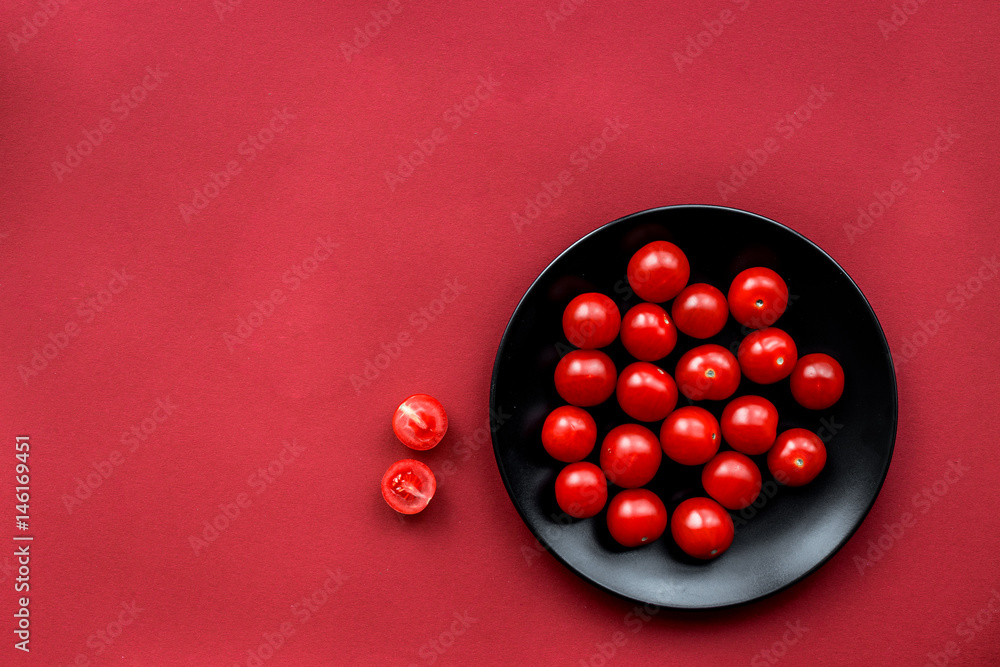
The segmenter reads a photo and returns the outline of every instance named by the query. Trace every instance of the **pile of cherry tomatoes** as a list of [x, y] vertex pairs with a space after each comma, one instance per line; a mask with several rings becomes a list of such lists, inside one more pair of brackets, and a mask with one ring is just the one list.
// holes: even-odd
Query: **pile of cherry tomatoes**
[[[789, 379], [792, 396], [801, 406], [818, 411], [832, 406], [843, 395], [844, 372], [837, 360], [820, 352], [799, 357], [795, 340], [774, 324], [786, 310], [789, 295], [786, 283], [775, 271], [764, 267], [747, 268], [734, 278], [726, 295], [706, 283], [688, 284], [691, 266], [681, 249], [668, 241], [653, 241], [635, 253], [628, 264], [627, 279], [634, 292], [645, 301], [622, 314], [607, 295], [586, 292], [571, 300], [562, 316], [565, 337], [575, 348], [560, 359], [555, 371], [555, 388], [566, 404], [555, 409], [546, 417], [541, 434], [542, 445], [553, 458], [568, 464], [555, 479], [555, 496], [559, 507], [571, 517], [582, 519], [596, 516], [607, 506], [607, 526], [612, 537], [627, 548], [655, 542], [667, 530], [668, 512], [662, 500], [645, 486], [654, 479], [664, 455], [684, 466], [702, 466], [702, 483], [707, 497], [687, 498], [676, 507], [669, 523], [673, 539], [687, 555], [710, 560], [726, 552], [734, 538], [734, 523], [727, 510], [741, 510], [756, 501], [762, 486], [761, 471], [750, 456], [766, 454], [767, 467], [777, 481], [789, 487], [810, 483], [822, 470], [828, 458], [823, 440], [807, 429], [793, 428], [777, 434], [778, 411], [768, 399], [753, 394], [733, 398], [743, 376], [761, 386]], [[730, 315], [748, 331], [734, 356], [727, 348], [711, 343], [698, 345], [681, 356], [672, 375], [655, 364], [673, 351], [680, 333], [696, 339], [708, 339], [722, 332]], [[599, 465], [585, 461], [597, 444], [597, 425], [586, 409], [609, 400], [613, 394], [624, 413], [637, 422], [618, 425], [605, 435], [600, 446]], [[637, 360], [618, 372], [611, 358], [600, 350], [620, 337], [625, 350]], [[727, 401], [720, 419], [693, 402]], [[609, 484], [621, 488], [609, 502]], [[677, 408], [680, 393], [692, 404]], [[658, 435], [647, 424], [661, 422]], [[719, 451], [724, 441], [732, 450]]]

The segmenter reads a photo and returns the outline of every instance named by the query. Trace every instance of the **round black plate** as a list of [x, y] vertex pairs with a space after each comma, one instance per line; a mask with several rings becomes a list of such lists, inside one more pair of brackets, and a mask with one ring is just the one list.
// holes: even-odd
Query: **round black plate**
[[[849, 539], [871, 508], [888, 471], [896, 431], [897, 401], [895, 377], [886, 338], [867, 300], [843, 269], [815, 244], [779, 223], [743, 211], [713, 206], [674, 206], [643, 211], [607, 224], [571, 245], [542, 272], [523, 297], [504, 332], [494, 367], [490, 400], [494, 423], [493, 443], [499, 470], [512, 501], [528, 527], [556, 558], [584, 579], [624, 598], [672, 608], [716, 608], [748, 602], [779, 591], [815, 571]], [[821, 351], [836, 357], [845, 369], [846, 385], [842, 400], [826, 411], [809, 411], [794, 403], [786, 381], [764, 387], [743, 379], [737, 394], [762, 394], [779, 408], [779, 431], [798, 426], [817, 432], [827, 443], [828, 463], [816, 481], [797, 489], [779, 487], [768, 473], [764, 456], [753, 457], [763, 472], [764, 489], [755, 506], [733, 513], [736, 537], [728, 552], [712, 562], [696, 562], [679, 551], [668, 532], [657, 542], [634, 550], [617, 546], [607, 530], [605, 512], [589, 520], [568, 520], [555, 503], [554, 480], [563, 465], [548, 456], [540, 444], [540, 429], [547, 414], [563, 402], [555, 391], [552, 374], [561, 355], [570, 350], [561, 330], [561, 315], [568, 302], [581, 292], [598, 291], [614, 299], [622, 312], [642, 301], [630, 291], [624, 272], [632, 253], [657, 238], [672, 241], [683, 249], [691, 263], [691, 282], [708, 282], [725, 292], [738, 271], [754, 266], [769, 266], [785, 278], [791, 295], [789, 308], [776, 324], [795, 338], [801, 355]], [[660, 495], [670, 513], [686, 497], [705, 495], [700, 483], [700, 466], [681, 466], [665, 459], [649, 488]], [[658, 364], [672, 374], [681, 353], [706, 341], [735, 350], [743, 334], [733, 318], [718, 336], [701, 342], [682, 335], [675, 350]], [[613, 398], [590, 410], [599, 426], [598, 445], [609, 429], [628, 420]], [[619, 370], [632, 361], [618, 340], [606, 349]], [[701, 401], [718, 418], [725, 402]], [[587, 460], [597, 463], [599, 445]], [[659, 422], [647, 425], [658, 433]]]

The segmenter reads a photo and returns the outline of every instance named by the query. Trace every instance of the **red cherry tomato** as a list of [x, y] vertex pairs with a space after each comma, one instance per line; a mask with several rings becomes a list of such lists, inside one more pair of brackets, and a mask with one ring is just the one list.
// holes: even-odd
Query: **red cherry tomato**
[[675, 380], [681, 393], [691, 400], [723, 400], [731, 396], [736, 390], [740, 382], [740, 368], [735, 357], [726, 349], [716, 344], [705, 344], [691, 349], [679, 359], [675, 372]]
[[738, 451], [750, 455], [764, 454], [773, 444], [777, 434], [778, 414], [775, 405], [761, 396], [745, 395], [736, 398], [729, 402], [724, 409], [720, 423], [723, 437], [728, 444]]
[[666, 311], [658, 305], [647, 303], [641, 303], [630, 309], [623, 318], [621, 328], [621, 337], [623, 345], [632, 356], [642, 361], [656, 361], [668, 355], [673, 349], [677, 341], [676, 329]]
[[760, 329], [772, 325], [784, 312], [788, 304], [789, 295], [787, 286], [783, 279], [773, 270], [763, 267], [753, 267], [745, 270], [738, 274], [731, 284], [728, 294], [729, 308], [733, 316], [740, 324], [753, 329]]
[[617, 305], [608, 297], [599, 293], [585, 293], [574, 298], [567, 306], [563, 313], [562, 324], [567, 340], [573, 345], [582, 349], [592, 349], [604, 347], [613, 342], [618, 335], [621, 322], [621, 317]]
[[607, 524], [612, 537], [623, 546], [634, 547], [650, 543], [658, 539], [665, 531], [668, 519], [667, 510], [658, 496], [646, 489], [629, 489], [621, 492], [614, 497], [608, 507]]
[[567, 402], [575, 406], [586, 407], [597, 405], [605, 401], [614, 393], [617, 373], [614, 363], [605, 353], [595, 350], [575, 350], [566, 354], [557, 365], [555, 372], [555, 385], [558, 393]]
[[774, 445], [768, 453], [767, 460], [768, 467], [775, 479], [785, 485], [795, 487], [804, 485], [812, 481], [821, 471], [825, 465], [827, 458], [826, 446], [815, 433], [803, 428], [794, 428], [785, 431], [778, 436]]
[[738, 452], [726, 451], [718, 454], [704, 466], [702, 473], [702, 482], [706, 493], [728, 510], [738, 510], [748, 507], [758, 498], [762, 485], [762, 477], [757, 465], [748, 457]]
[[423, 510], [434, 496], [436, 489], [436, 480], [430, 468], [422, 462], [412, 459], [403, 459], [392, 464], [383, 476], [381, 483], [382, 495], [391, 508], [403, 514], [415, 514]]
[[708, 498], [698, 497], [683, 501], [676, 509], [671, 520], [671, 532], [677, 544], [684, 552], [693, 557], [705, 560], [716, 558], [727, 550], [733, 541], [734, 533], [734, 525], [731, 517], [719, 503]]
[[573, 406], [559, 406], [548, 415], [542, 427], [541, 440], [546, 451], [557, 460], [568, 463], [580, 461], [592, 452], [597, 438], [597, 426], [592, 416], [583, 409]]
[[675, 244], [665, 241], [654, 241], [641, 248], [630, 259], [627, 269], [627, 278], [630, 285], [637, 295], [645, 301], [657, 303], [665, 302], [678, 294], [687, 283], [690, 275], [690, 266], [686, 255]]
[[662, 458], [661, 446], [654, 433], [647, 428], [637, 424], [623, 424], [611, 430], [604, 438], [600, 455], [600, 464], [609, 481], [623, 488], [635, 488], [645, 485], [653, 479], [660, 465]]
[[799, 404], [809, 409], [820, 410], [828, 408], [838, 401], [842, 395], [845, 381], [842, 367], [834, 358], [822, 353], [807, 354], [799, 359], [790, 377], [790, 387], [792, 395]]
[[677, 402], [678, 394], [675, 382], [664, 370], [648, 362], [635, 362], [625, 367], [619, 376], [616, 390], [618, 402], [626, 414], [639, 421], [648, 422], [661, 420], [673, 410]]
[[790, 336], [784, 331], [775, 327], [771, 327], [752, 332], [746, 336], [739, 346], [737, 354], [742, 373], [750, 380], [759, 384], [771, 384], [791, 375], [798, 358], [796, 345]]
[[575, 518], [589, 518], [599, 513], [607, 501], [608, 494], [606, 478], [600, 468], [590, 462], [576, 462], [566, 466], [558, 475], [555, 484], [555, 492], [557, 503], [564, 512]]
[[664, 420], [660, 430], [660, 441], [663, 452], [671, 459], [684, 465], [700, 465], [710, 460], [717, 453], [722, 440], [719, 424], [713, 415], [706, 410], [696, 406], [687, 406], [675, 410]]
[[448, 419], [444, 409], [440, 402], [427, 394], [414, 394], [404, 400], [397, 408], [393, 416], [392, 423], [394, 433], [403, 444], [412, 449], [421, 451], [431, 449], [439, 443], [447, 431]]
[[697, 283], [687, 286], [674, 300], [671, 311], [675, 325], [681, 332], [698, 339], [706, 339], [718, 334], [724, 328], [729, 316], [729, 308], [725, 295], [716, 287], [703, 283]]

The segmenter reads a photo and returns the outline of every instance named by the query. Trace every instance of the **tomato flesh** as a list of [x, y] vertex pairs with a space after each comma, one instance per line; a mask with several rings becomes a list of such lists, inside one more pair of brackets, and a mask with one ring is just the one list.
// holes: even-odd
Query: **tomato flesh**
[[383, 476], [381, 483], [382, 494], [388, 505], [401, 514], [417, 514], [426, 507], [436, 492], [436, 479], [429, 467], [422, 462], [412, 459], [403, 459], [392, 464]]
[[431, 396], [424, 394], [414, 394], [405, 399], [396, 409], [392, 421], [393, 430], [398, 439], [409, 448], [420, 451], [428, 450], [436, 446], [444, 436], [448, 427], [447, 415], [441, 403]]

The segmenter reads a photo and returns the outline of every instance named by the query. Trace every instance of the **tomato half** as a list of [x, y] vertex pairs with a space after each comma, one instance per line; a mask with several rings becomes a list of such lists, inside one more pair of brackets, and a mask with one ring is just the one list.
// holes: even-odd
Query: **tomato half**
[[448, 427], [448, 420], [445, 410], [438, 400], [426, 394], [413, 394], [399, 404], [392, 418], [392, 425], [394, 433], [403, 444], [412, 449], [421, 451], [430, 449], [436, 446], [444, 436]]
[[824, 443], [815, 433], [803, 428], [794, 428], [785, 431], [778, 436], [767, 457], [768, 467], [775, 479], [787, 486], [802, 486], [812, 481], [824, 468], [827, 458], [827, 453]]
[[627, 278], [630, 285], [637, 295], [644, 300], [655, 303], [662, 303], [676, 296], [687, 284], [690, 274], [689, 260], [677, 245], [666, 241], [653, 241], [636, 252], [629, 261], [627, 269]]
[[623, 546], [634, 547], [650, 543], [658, 539], [665, 531], [668, 520], [667, 510], [660, 498], [647, 489], [631, 489], [620, 492], [612, 499], [608, 507], [607, 524], [612, 537]]
[[691, 400], [723, 400], [730, 397], [739, 386], [741, 376], [738, 361], [729, 350], [715, 344], [705, 344], [691, 349], [680, 358], [676, 368], [674, 378], [680, 392]]
[[700, 465], [710, 460], [717, 452], [722, 441], [719, 424], [713, 415], [705, 409], [695, 406], [685, 406], [674, 411], [664, 420], [660, 430], [660, 441], [663, 452], [671, 459], [683, 465]]
[[675, 325], [681, 332], [698, 339], [710, 338], [722, 331], [729, 317], [729, 308], [726, 297], [720, 290], [713, 286], [703, 283], [696, 283], [687, 286], [674, 300], [671, 311]]
[[814, 410], [822, 410], [830, 407], [840, 399], [843, 393], [845, 380], [843, 368], [835, 359], [828, 355], [820, 353], [811, 353], [800, 358], [790, 377], [790, 389], [795, 400], [804, 407]]
[[736, 450], [745, 454], [754, 455], [765, 453], [773, 444], [777, 435], [778, 413], [773, 403], [760, 396], [745, 395], [733, 399], [724, 408], [720, 424], [724, 440]]
[[604, 473], [595, 465], [588, 462], [576, 462], [566, 466], [558, 475], [555, 484], [555, 492], [557, 503], [562, 510], [573, 518], [589, 518], [599, 513], [606, 503], [608, 495], [607, 482]]
[[654, 433], [647, 428], [637, 424], [623, 424], [611, 430], [604, 438], [600, 455], [600, 464], [609, 481], [623, 488], [636, 488], [644, 485], [651, 481], [659, 468], [662, 458], [662, 452], [660, 444]]
[[784, 331], [775, 327], [770, 327], [752, 332], [745, 337], [738, 348], [737, 356], [742, 373], [750, 380], [759, 384], [771, 384], [783, 379], [791, 374], [798, 359], [797, 348], [791, 336]]
[[557, 460], [568, 463], [583, 460], [593, 449], [596, 443], [597, 435], [596, 423], [591, 415], [581, 408], [567, 405], [558, 407], [549, 414], [543, 424], [541, 435], [542, 444], [546, 451]]
[[658, 305], [650, 303], [641, 303], [631, 308], [622, 319], [621, 330], [621, 340], [626, 350], [634, 357], [642, 361], [656, 361], [668, 355], [675, 347], [677, 340], [677, 331], [666, 311]]
[[759, 329], [771, 326], [786, 310], [790, 298], [786, 282], [774, 271], [764, 267], [753, 267], [740, 272], [733, 281], [728, 292], [728, 304], [733, 317], [741, 324], [750, 328]]
[[563, 313], [562, 324], [564, 333], [571, 344], [582, 349], [592, 349], [605, 347], [614, 341], [618, 335], [621, 322], [620, 310], [609, 297], [599, 293], [585, 293], [574, 298], [567, 306]]
[[605, 353], [595, 350], [575, 350], [566, 354], [557, 365], [554, 378], [557, 391], [565, 401], [575, 406], [586, 407], [597, 405], [608, 399], [615, 391], [617, 372], [613, 362]]
[[403, 459], [392, 464], [383, 476], [381, 483], [382, 495], [391, 508], [402, 514], [415, 514], [423, 510], [433, 497], [436, 491], [436, 480], [430, 468], [422, 462], [412, 459]]
[[740, 510], [752, 504], [758, 498], [762, 485], [762, 478], [759, 468], [749, 457], [734, 451], [726, 451], [718, 454], [709, 461], [702, 470], [702, 484], [707, 494], [728, 510]]
[[678, 394], [675, 382], [666, 371], [648, 362], [635, 362], [625, 367], [619, 376], [616, 388], [617, 399], [624, 412], [637, 421], [649, 422], [661, 420], [673, 410], [677, 402]]
[[718, 557], [730, 547], [734, 536], [734, 524], [728, 512], [717, 502], [709, 498], [697, 497], [683, 501], [675, 510], [671, 522], [671, 532], [678, 546], [686, 553], [695, 558], [706, 560]]

